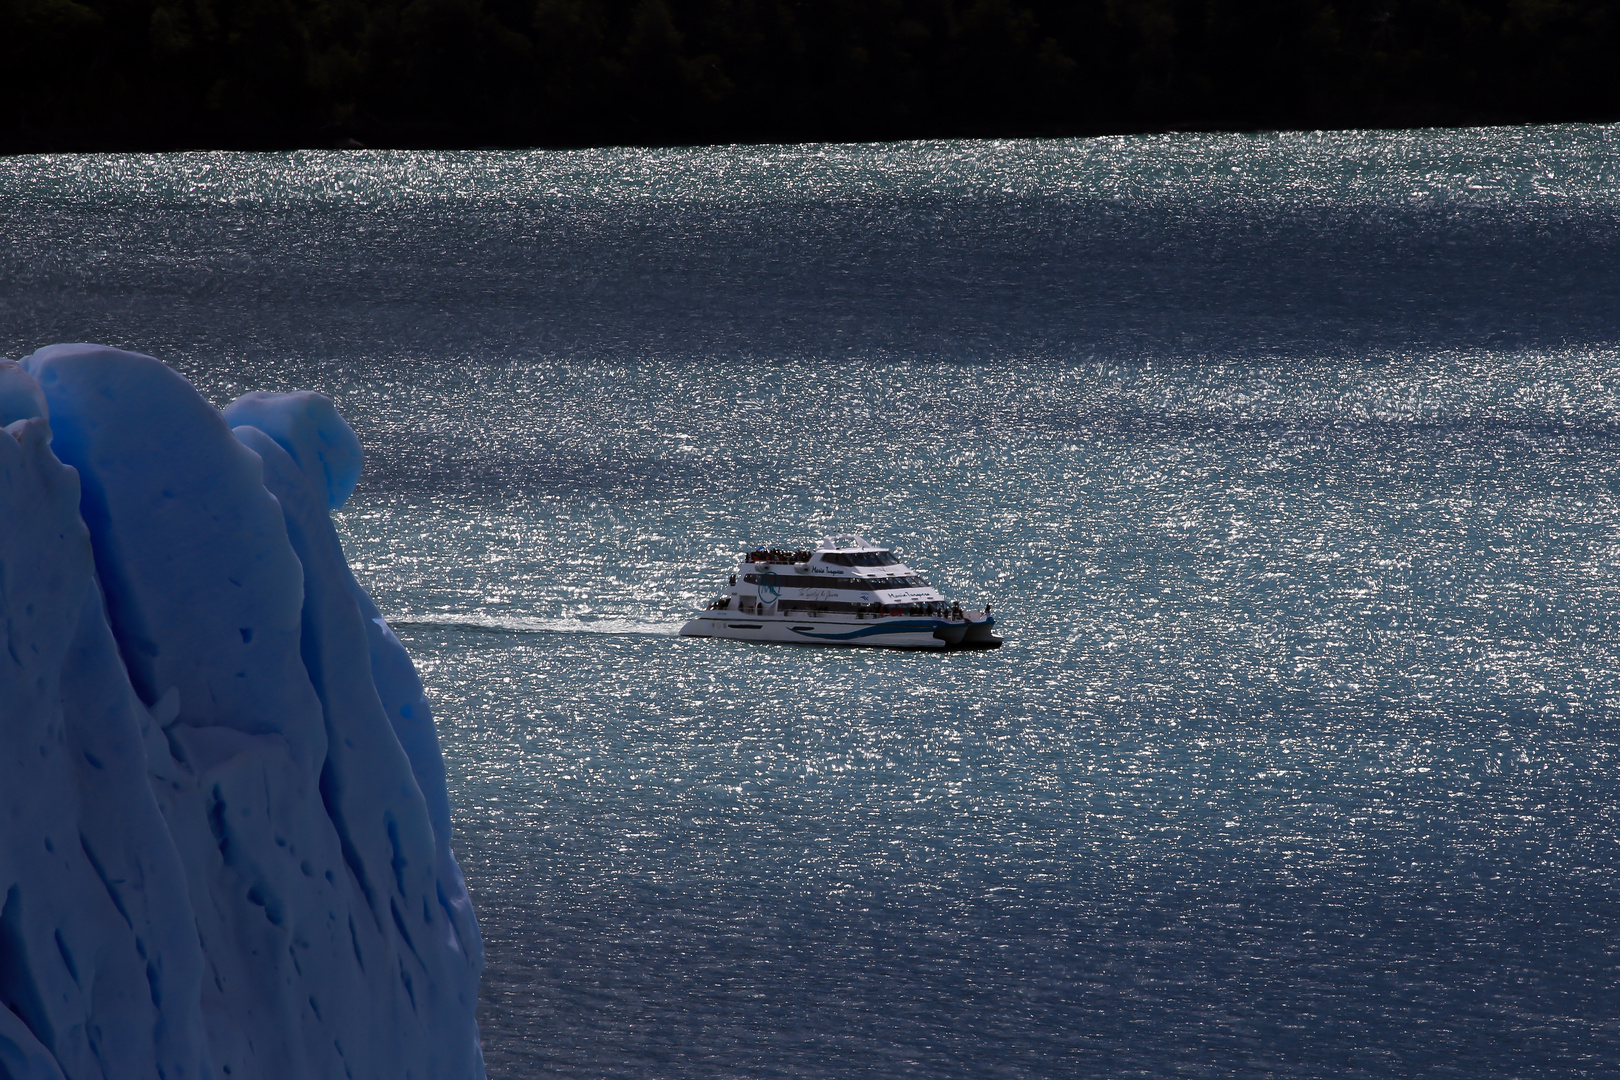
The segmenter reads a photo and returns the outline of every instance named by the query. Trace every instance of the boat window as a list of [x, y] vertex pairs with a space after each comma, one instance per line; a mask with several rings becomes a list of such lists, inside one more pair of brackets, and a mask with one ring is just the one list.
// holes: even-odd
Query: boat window
[[899, 564], [889, 551], [879, 551], [877, 552], [862, 552], [844, 556], [850, 561], [848, 565], [870, 567], [877, 567]]
[[[880, 577], [821, 576], [807, 574], [774, 574], [776, 584], [779, 589], [823, 589], [865, 591], [917, 587], [930, 587], [926, 579], [916, 575]], [[749, 585], [758, 585], [761, 575], [756, 574], [743, 574], [742, 581]]]

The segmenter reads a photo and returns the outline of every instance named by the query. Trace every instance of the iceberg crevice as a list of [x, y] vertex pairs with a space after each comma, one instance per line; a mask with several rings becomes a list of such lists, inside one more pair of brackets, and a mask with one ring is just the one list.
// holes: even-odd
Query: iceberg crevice
[[159, 360], [93, 345], [45, 348], [0, 368], [0, 631], [0, 1077], [460, 1078], [484, 1075], [474, 1016], [483, 949], [463, 878], [451, 852], [449, 802], [433, 719], [412, 663], [349, 570], [329, 515], [355, 488], [362, 460], [359, 442], [328, 399], [316, 394], [250, 394], [220, 413]]

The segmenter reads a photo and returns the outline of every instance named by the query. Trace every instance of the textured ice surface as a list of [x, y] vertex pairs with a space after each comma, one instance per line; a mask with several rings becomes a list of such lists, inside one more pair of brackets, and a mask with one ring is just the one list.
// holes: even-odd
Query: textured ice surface
[[90, 345], [61, 345], [0, 370], [0, 609], [0, 1077], [457, 1078], [483, 1075], [474, 1016], [482, 949], [461, 874], [450, 852], [448, 802], [433, 721], [411, 662], [349, 571], [327, 512], [344, 501], [360, 475], [360, 444], [328, 400], [315, 394], [250, 395], [220, 414], [174, 372], [152, 358]]

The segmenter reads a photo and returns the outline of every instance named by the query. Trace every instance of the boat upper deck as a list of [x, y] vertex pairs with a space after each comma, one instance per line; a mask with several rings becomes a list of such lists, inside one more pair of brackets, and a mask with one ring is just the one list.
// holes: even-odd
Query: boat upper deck
[[852, 569], [882, 570], [895, 567], [905, 568], [889, 549], [876, 546], [856, 534], [825, 537], [816, 551], [759, 548], [743, 555], [747, 563], [792, 566], [803, 569], [813, 567], [816, 573], [840, 573], [834, 567]]

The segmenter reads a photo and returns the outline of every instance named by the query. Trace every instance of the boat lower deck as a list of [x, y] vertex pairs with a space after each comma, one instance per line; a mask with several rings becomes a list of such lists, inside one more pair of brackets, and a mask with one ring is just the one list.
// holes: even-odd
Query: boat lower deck
[[902, 615], [862, 619], [818, 617], [807, 618], [800, 613], [757, 615], [731, 611], [708, 611], [688, 622], [681, 630], [681, 635], [777, 643], [939, 650], [997, 648], [1003, 640], [992, 632], [994, 620], [986, 616], [976, 620]]

